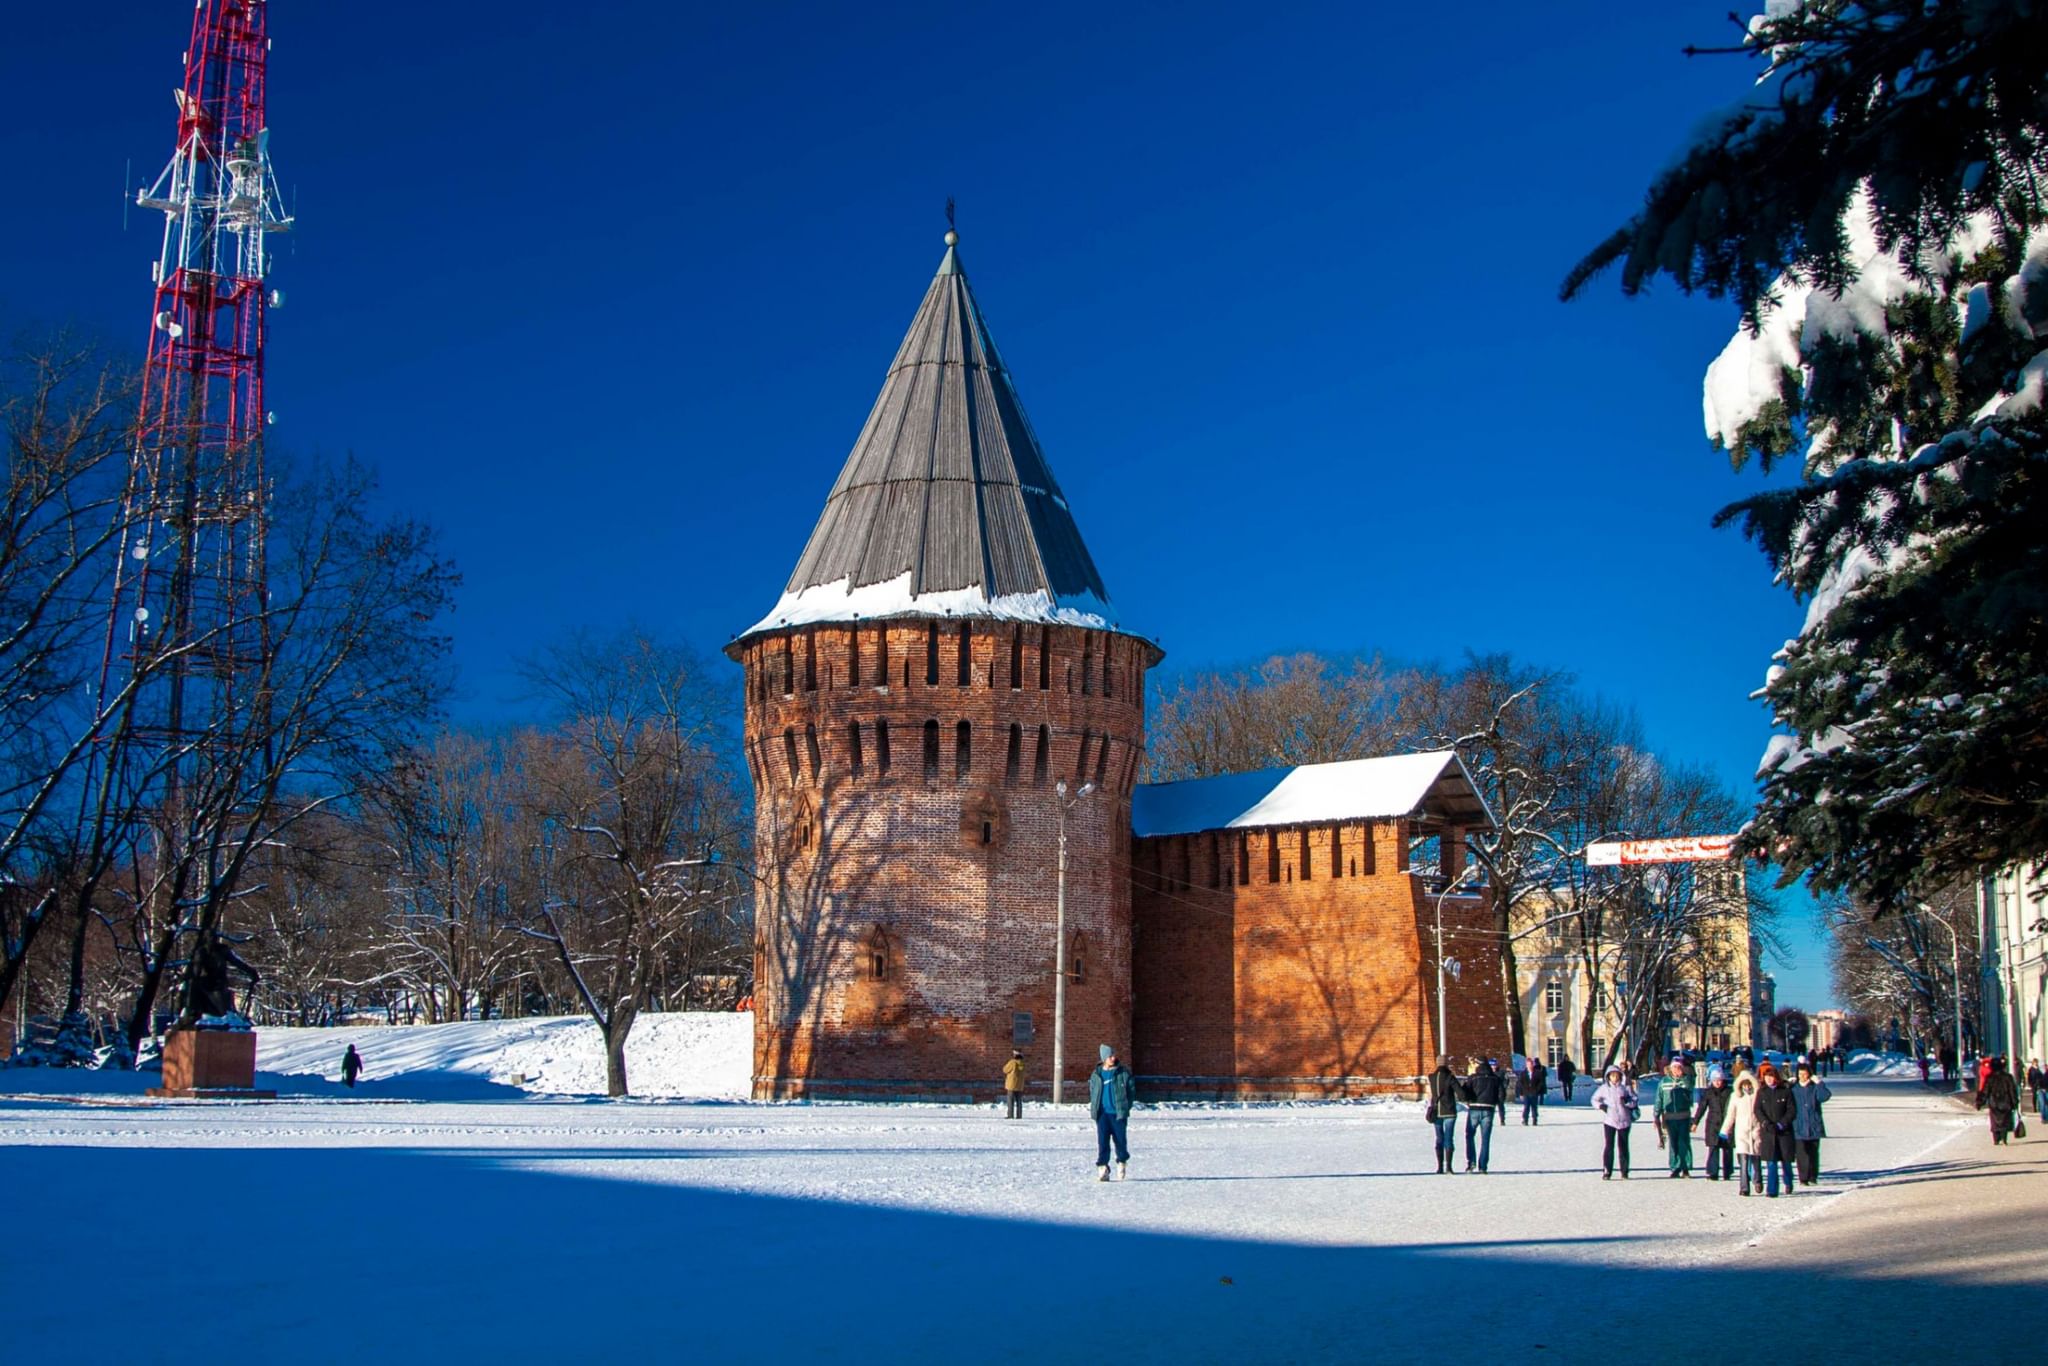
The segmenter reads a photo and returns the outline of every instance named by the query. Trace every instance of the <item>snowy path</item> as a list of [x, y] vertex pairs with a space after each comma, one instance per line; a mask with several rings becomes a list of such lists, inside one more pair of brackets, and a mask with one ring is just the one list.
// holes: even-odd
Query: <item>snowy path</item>
[[[1659, 1295], [1711, 1293], [1742, 1253], [1841, 1201], [1882, 1198], [1857, 1186], [1928, 1157], [1972, 1124], [1910, 1081], [1841, 1079], [1830, 1111], [1824, 1187], [1786, 1200], [1740, 1199], [1720, 1184], [1666, 1180], [1650, 1132], [1639, 1130], [1636, 1180], [1601, 1183], [1593, 1117], [1581, 1106], [1496, 1130], [1492, 1175], [1431, 1176], [1428, 1132], [1413, 1104], [1142, 1112], [1133, 1119], [1133, 1180], [1096, 1186], [1085, 1115], [1000, 1120], [991, 1109], [559, 1101], [400, 1104], [331, 1100], [212, 1106], [0, 1100], [0, 1188], [18, 1208], [0, 1256], [0, 1340], [85, 1361], [190, 1359], [163, 1331], [190, 1304], [236, 1305], [225, 1334], [256, 1359], [359, 1360], [394, 1347], [460, 1342], [479, 1360], [584, 1360], [630, 1351], [662, 1360], [1035, 1361], [1081, 1358], [1090, 1305], [1111, 1297], [1126, 1360], [1352, 1360], [1369, 1341], [1383, 1360], [1426, 1356], [1443, 1341], [1416, 1316], [1453, 1315], [1458, 1337], [1501, 1346], [1564, 1345], [1594, 1302], [1654, 1305]], [[115, 1290], [100, 1279], [153, 1191], [166, 1215], [204, 1191], [238, 1267], [159, 1256]], [[1036, 1325], [1054, 1308], [1069, 1329], [1055, 1344]]]

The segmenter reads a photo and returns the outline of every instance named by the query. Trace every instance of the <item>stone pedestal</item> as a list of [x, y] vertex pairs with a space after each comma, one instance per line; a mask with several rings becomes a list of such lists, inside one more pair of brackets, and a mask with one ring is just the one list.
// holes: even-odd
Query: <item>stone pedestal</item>
[[274, 1099], [275, 1091], [255, 1089], [256, 1035], [251, 1031], [177, 1029], [166, 1035], [162, 1053], [163, 1085], [148, 1089], [152, 1097]]

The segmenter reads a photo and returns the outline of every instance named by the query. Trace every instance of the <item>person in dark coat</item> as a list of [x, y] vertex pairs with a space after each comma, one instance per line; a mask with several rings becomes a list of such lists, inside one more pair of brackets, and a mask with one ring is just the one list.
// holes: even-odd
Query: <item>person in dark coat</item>
[[1794, 1180], [1793, 1168], [1797, 1147], [1794, 1129], [1797, 1116], [1797, 1106], [1790, 1087], [1783, 1082], [1775, 1064], [1766, 1061], [1759, 1069], [1759, 1085], [1754, 1106], [1754, 1117], [1758, 1133], [1758, 1156], [1763, 1168], [1766, 1197], [1776, 1199], [1781, 1172], [1787, 1195], [1792, 1192]]
[[1696, 1127], [1703, 1125], [1702, 1133], [1705, 1149], [1705, 1175], [1708, 1180], [1733, 1179], [1733, 1143], [1721, 1134], [1727, 1118], [1728, 1106], [1732, 1096], [1724, 1069], [1716, 1065], [1709, 1068], [1707, 1085], [1697, 1093], [1696, 1106], [1692, 1121]]
[[1098, 1140], [1097, 1168], [1099, 1181], [1110, 1181], [1110, 1154], [1113, 1140], [1116, 1160], [1116, 1179], [1126, 1179], [1129, 1155], [1127, 1144], [1127, 1121], [1134, 1103], [1134, 1085], [1131, 1072], [1122, 1066], [1113, 1047], [1104, 1043], [1100, 1048], [1100, 1065], [1091, 1072], [1089, 1082], [1089, 1110], [1096, 1125]]
[[1540, 1124], [1540, 1109], [1547, 1090], [1547, 1070], [1542, 1063], [1532, 1057], [1527, 1060], [1525, 1068], [1517, 1077], [1516, 1096], [1522, 1103], [1522, 1121], [1523, 1125]]
[[345, 1086], [351, 1089], [355, 1086], [358, 1077], [363, 1069], [363, 1061], [352, 1043], [347, 1046], [341, 1066]]
[[2039, 1060], [2031, 1062], [2028, 1071], [2028, 1084], [2032, 1091], [2034, 1102], [2044, 1124], [2048, 1126], [2048, 1071], [2044, 1071]]
[[1475, 1062], [1470, 1073], [1461, 1086], [1461, 1094], [1467, 1105], [1465, 1130], [1466, 1172], [1486, 1173], [1489, 1165], [1491, 1134], [1495, 1118], [1505, 1105], [1505, 1085], [1490, 1059]]
[[1819, 1172], [1820, 1142], [1825, 1136], [1822, 1106], [1833, 1097], [1831, 1091], [1824, 1081], [1815, 1080], [1811, 1066], [1803, 1064], [1798, 1068], [1798, 1080], [1792, 1087], [1796, 1110], [1794, 1133], [1797, 1146], [1798, 1173], [1800, 1184], [1810, 1186], [1816, 1184]]
[[2014, 1125], [2014, 1118], [2019, 1108], [2018, 1087], [2001, 1056], [1990, 1059], [1990, 1069], [1977, 1094], [1976, 1108], [1990, 1111], [1990, 1124], [1994, 1145], [2005, 1145]]
[[1573, 1099], [1574, 1081], [1577, 1075], [1577, 1070], [1569, 1056], [1562, 1058], [1558, 1066], [1558, 1076], [1564, 1101], [1569, 1102]]
[[1449, 1056], [1445, 1055], [1438, 1058], [1436, 1070], [1426, 1080], [1425, 1114], [1433, 1126], [1438, 1175], [1453, 1173], [1456, 1123], [1461, 1090], [1459, 1082], [1451, 1068]]

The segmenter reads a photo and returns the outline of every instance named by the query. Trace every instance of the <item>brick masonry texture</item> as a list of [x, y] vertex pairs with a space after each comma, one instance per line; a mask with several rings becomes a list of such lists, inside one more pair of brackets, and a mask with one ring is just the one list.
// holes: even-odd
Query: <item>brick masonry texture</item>
[[[1103, 1042], [1120, 1048], [1148, 1096], [1311, 1097], [1411, 1088], [1435, 1050], [1433, 902], [1406, 871], [1407, 822], [1216, 833], [1134, 842], [1129, 797], [1144, 761], [1144, 677], [1158, 651], [1133, 637], [1066, 626], [912, 618], [803, 627], [751, 638], [735, 649], [746, 675], [745, 750], [756, 793], [756, 856], [763, 876], [756, 933], [755, 1096], [991, 1098], [1013, 1045], [1024, 1049], [1034, 1094], [1050, 1091], [1059, 780], [1099, 787], [1068, 810], [1068, 1087], [1079, 1089]], [[1447, 997], [1451, 1041], [1460, 1052], [1505, 1053], [1505, 1022], [1483, 988], [1499, 980], [1498, 951], [1468, 932], [1491, 923], [1483, 900], [1446, 901], [1447, 952], [1462, 968]]]
[[[1137, 841], [1134, 881], [1134, 1051], [1146, 1093], [1160, 1098], [1229, 1099], [1336, 1097], [1410, 1089], [1437, 1055], [1434, 948], [1435, 900], [1406, 869], [1407, 821], [1217, 831]], [[1447, 1035], [1456, 1054], [1505, 1055], [1507, 1035], [1504, 1013], [1483, 984], [1500, 982], [1498, 948], [1488, 951], [1490, 914], [1482, 898], [1450, 897], [1444, 901], [1446, 956], [1460, 965], [1446, 992]]]

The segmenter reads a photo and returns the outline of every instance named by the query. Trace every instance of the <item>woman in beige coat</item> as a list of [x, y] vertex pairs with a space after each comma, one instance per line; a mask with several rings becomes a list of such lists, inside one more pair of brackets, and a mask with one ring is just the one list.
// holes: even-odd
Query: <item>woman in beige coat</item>
[[1755, 1073], [1745, 1072], [1734, 1083], [1734, 1094], [1721, 1129], [1724, 1140], [1732, 1138], [1733, 1148], [1740, 1171], [1739, 1195], [1748, 1196], [1751, 1191], [1752, 1175], [1760, 1188], [1763, 1183], [1759, 1136], [1755, 1116], [1757, 1082]]

